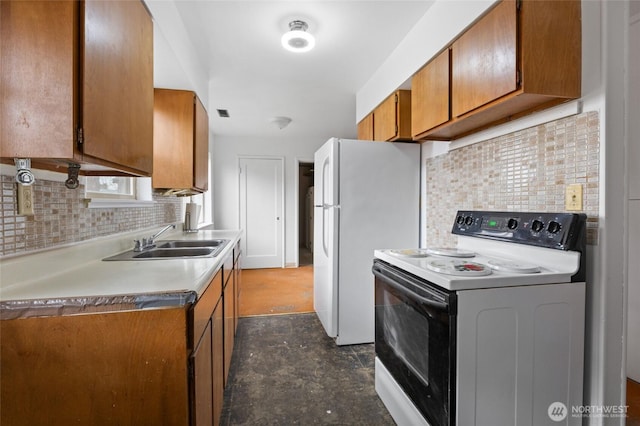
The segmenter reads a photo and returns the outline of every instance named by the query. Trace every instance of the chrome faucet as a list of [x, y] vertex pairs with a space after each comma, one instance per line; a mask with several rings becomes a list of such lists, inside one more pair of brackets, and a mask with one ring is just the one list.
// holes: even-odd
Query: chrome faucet
[[166, 231], [170, 229], [175, 229], [176, 225], [174, 224], [170, 224], [163, 228], [155, 234], [147, 238], [143, 238], [140, 240], [134, 240], [134, 247], [132, 251], [139, 252], [150, 249], [155, 247], [155, 239], [159, 236]]

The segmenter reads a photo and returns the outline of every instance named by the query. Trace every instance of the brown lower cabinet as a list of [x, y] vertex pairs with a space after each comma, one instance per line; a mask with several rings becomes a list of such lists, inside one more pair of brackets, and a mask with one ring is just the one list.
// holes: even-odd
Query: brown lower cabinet
[[224, 385], [226, 386], [228, 382], [228, 375], [230, 370], [232, 354], [234, 345], [235, 329], [235, 274], [233, 269], [234, 261], [233, 257], [229, 257], [223, 264], [223, 278], [224, 282], [223, 301], [224, 327], [224, 336], [223, 340], [224, 348]]
[[[236, 318], [225, 315], [224, 288], [233, 295], [227, 295], [232, 307], [235, 303], [235, 280], [231, 278], [223, 288], [224, 265], [217, 273], [196, 303], [173, 307], [138, 309], [132, 304], [129, 310], [73, 315], [22, 318], [0, 321], [0, 425], [67, 425], [71, 424], [100, 425], [218, 425], [221, 415], [226, 374], [224, 365], [230, 365]], [[235, 257], [230, 252], [229, 256], [233, 266]]]

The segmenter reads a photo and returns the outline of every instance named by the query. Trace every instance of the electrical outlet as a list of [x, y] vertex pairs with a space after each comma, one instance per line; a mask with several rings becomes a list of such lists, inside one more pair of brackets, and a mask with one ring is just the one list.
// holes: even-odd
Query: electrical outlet
[[17, 186], [17, 211], [18, 215], [29, 216], [34, 215], [34, 210], [33, 187], [29, 185], [29, 186], [18, 183]]
[[582, 184], [571, 184], [566, 187], [565, 196], [565, 209], [568, 211], [583, 211], [583, 188]]

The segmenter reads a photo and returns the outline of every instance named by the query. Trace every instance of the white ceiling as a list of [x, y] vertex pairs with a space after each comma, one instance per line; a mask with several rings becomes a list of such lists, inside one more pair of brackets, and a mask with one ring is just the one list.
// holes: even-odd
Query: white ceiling
[[[208, 108], [213, 133], [218, 135], [257, 136], [277, 132], [286, 132], [287, 136], [330, 136], [355, 137], [355, 95], [434, 2], [425, 0], [401, 1], [361, 1], [357, 0], [301, 1], [211, 1], [175, 0], [175, 7], [184, 26], [186, 34], [209, 81]], [[288, 23], [296, 19], [306, 21], [317, 42], [315, 49], [307, 53], [294, 53], [284, 50], [280, 44], [280, 37], [288, 28]], [[175, 64], [175, 53], [166, 45], [156, 44], [156, 83], [168, 87], [171, 81], [181, 81], [176, 74], [185, 71]], [[268, 121], [275, 116], [289, 116], [293, 121], [287, 128], [280, 130]], [[231, 118], [219, 118], [216, 109], [228, 109]], [[165, 37], [172, 35], [162, 28]]]

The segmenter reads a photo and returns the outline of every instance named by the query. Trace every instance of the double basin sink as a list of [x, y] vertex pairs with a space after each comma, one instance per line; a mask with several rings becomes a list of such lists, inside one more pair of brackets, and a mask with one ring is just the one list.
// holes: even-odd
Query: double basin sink
[[137, 251], [131, 250], [103, 259], [105, 261], [124, 261], [129, 260], [133, 261], [142, 260], [174, 259], [197, 258], [208, 258], [217, 256], [226, 246], [230, 241], [226, 239], [216, 239], [212, 240], [174, 240], [158, 241], [154, 247], [141, 251]]

